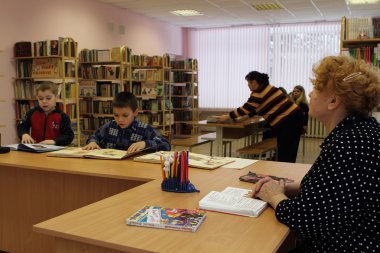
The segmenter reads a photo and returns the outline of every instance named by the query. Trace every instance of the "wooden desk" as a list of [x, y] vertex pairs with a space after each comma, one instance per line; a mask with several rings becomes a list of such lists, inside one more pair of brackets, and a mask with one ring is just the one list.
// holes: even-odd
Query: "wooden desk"
[[[223, 142], [223, 138], [232, 139], [239, 139], [253, 134], [257, 132], [260, 125], [266, 121], [261, 117], [253, 117], [241, 122], [223, 123], [209, 123], [205, 120], [198, 122], [198, 125], [216, 127], [216, 136], [217, 156], [223, 156], [222, 146]], [[226, 131], [230, 129], [232, 131]], [[253, 143], [249, 143], [249, 145], [251, 144]]]
[[28, 253], [49, 253], [54, 252], [54, 238], [40, 234], [32, 232], [32, 225], [87, 205], [161, 177], [156, 165], [136, 163], [129, 161], [118, 161], [66, 158], [60, 158], [46, 157], [46, 154], [35, 154], [24, 152], [12, 151], [9, 153], [0, 155], [0, 250], [15, 253], [23, 252]]
[[69, 252], [82, 253], [87, 252], [100, 253], [141, 252], [163, 252], [167, 253], [188, 252], [276, 252], [289, 233], [289, 229], [276, 220], [273, 209], [267, 208], [258, 218], [254, 218], [208, 212], [206, 220], [195, 233], [129, 226], [125, 225], [125, 219], [145, 205], [158, 205], [166, 207], [197, 208], [199, 200], [212, 190], [222, 190], [227, 186], [251, 188], [252, 184], [238, 181], [238, 177], [252, 170], [256, 172], [268, 173], [280, 176], [286, 176], [299, 181], [311, 165], [280, 163], [260, 161], [243, 170], [219, 169], [213, 171], [190, 169], [190, 179], [201, 192], [199, 193], [179, 194], [160, 191], [160, 180], [155, 180], [98, 202], [44, 222], [34, 225], [34, 231], [55, 237], [56, 253], [65, 253]]

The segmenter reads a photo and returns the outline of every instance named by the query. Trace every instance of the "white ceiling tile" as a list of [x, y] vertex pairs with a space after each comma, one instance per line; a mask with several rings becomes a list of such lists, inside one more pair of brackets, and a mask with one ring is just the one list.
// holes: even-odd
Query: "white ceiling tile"
[[[128, 9], [134, 12], [159, 20], [185, 27], [214, 27], [250, 24], [291, 23], [313, 21], [338, 20], [343, 16], [350, 16], [349, 8], [351, 11], [351, 16], [380, 16], [380, 4], [372, 5], [351, 6], [347, 7], [345, 0], [143, 0], [95, 0], [97, 1], [114, 5], [120, 8]], [[204, 14], [203, 16], [187, 18], [188, 17], [178, 17], [169, 12], [178, 9], [192, 9], [197, 10]], [[279, 3], [286, 8], [282, 10], [262, 11], [258, 11], [252, 7], [252, 4], [274, 3], [273, 2]]]

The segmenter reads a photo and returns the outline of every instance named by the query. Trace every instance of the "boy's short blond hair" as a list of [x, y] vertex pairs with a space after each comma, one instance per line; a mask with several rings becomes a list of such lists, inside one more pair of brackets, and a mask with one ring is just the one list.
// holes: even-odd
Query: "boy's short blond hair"
[[58, 93], [58, 85], [52, 82], [45, 81], [43, 82], [38, 85], [36, 90], [38, 94], [38, 91], [43, 91], [41, 92], [48, 90], [50, 90], [56, 97]]

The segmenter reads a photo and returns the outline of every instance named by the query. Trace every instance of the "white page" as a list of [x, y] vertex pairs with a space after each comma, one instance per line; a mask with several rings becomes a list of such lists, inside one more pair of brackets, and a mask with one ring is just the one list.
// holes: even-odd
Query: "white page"
[[65, 148], [67, 147], [61, 146], [52, 145], [44, 144], [23, 144], [26, 146], [32, 149], [38, 150], [49, 151], [55, 151], [60, 150]]
[[233, 158], [234, 160], [234, 162], [224, 165], [221, 168], [239, 169], [242, 169], [253, 164], [259, 160], [246, 159], [240, 158]]
[[235, 196], [236, 197], [246, 197], [247, 194], [251, 194], [252, 191], [248, 189], [232, 187], [226, 187], [221, 193]]
[[5, 145], [5, 147], [8, 147], [12, 150], [17, 150], [19, 144], [8, 144], [10, 145]]
[[259, 200], [250, 198], [240, 197], [235, 197], [235, 196], [214, 191], [212, 191], [202, 199], [199, 203], [200, 208], [203, 209], [223, 212], [243, 215], [252, 216], [258, 216], [261, 212], [266, 206], [266, 202]]

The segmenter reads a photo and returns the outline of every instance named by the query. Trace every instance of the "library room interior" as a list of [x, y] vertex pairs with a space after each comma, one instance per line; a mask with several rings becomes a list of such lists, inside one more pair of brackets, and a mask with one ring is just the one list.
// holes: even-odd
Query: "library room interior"
[[2, 0], [0, 11], [0, 112], [0, 253], [49, 253], [234, 252], [380, 252], [380, 0], [45, 0]]

